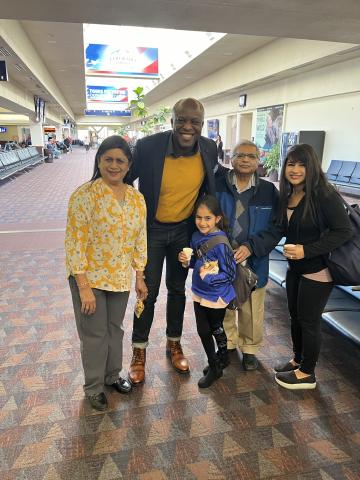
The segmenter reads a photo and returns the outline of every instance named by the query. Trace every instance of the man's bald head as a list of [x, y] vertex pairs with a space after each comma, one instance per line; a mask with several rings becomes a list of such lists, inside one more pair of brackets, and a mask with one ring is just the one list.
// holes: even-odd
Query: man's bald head
[[190, 97], [188, 98], [180, 99], [173, 107], [172, 113], [172, 117], [176, 116], [177, 111], [178, 111], [184, 108], [188, 108], [201, 112], [203, 119], [204, 117], [204, 108], [202, 104], [199, 100]]
[[171, 122], [173, 129], [173, 139], [179, 149], [185, 152], [191, 151], [198, 140], [200, 136], [204, 121], [204, 108], [201, 102], [193, 98], [186, 98], [180, 100], [174, 105], [173, 109]]

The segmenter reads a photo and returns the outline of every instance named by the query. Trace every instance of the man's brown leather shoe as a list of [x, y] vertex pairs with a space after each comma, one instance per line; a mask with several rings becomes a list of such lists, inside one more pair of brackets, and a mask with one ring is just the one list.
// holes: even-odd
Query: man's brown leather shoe
[[171, 359], [172, 364], [175, 369], [176, 370], [181, 373], [189, 373], [189, 364], [183, 353], [180, 341], [167, 340], [166, 353], [167, 357]]
[[145, 371], [146, 353], [146, 349], [137, 348], [133, 348], [133, 355], [130, 366], [128, 377], [132, 384], [135, 386], [139, 385], [144, 382], [145, 378]]

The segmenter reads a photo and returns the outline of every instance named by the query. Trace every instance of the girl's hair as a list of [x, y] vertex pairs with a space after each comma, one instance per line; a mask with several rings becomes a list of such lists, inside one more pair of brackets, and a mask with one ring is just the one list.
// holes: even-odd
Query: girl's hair
[[[102, 176], [99, 169], [99, 163], [101, 156], [105, 154], [109, 150], [117, 148], [121, 149], [127, 158], [130, 164], [132, 163], [132, 154], [130, 148], [128, 144], [124, 138], [118, 135], [114, 135], [106, 138], [100, 145], [95, 156], [95, 158], [93, 174], [90, 181], [93, 181]], [[124, 183], [132, 184], [129, 180], [129, 171], [124, 178]]]
[[315, 151], [311, 145], [305, 144], [297, 144], [290, 148], [287, 154], [281, 170], [279, 188], [280, 192], [279, 199], [279, 206], [277, 218], [278, 223], [283, 224], [286, 220], [287, 216], [286, 212], [289, 198], [293, 191], [293, 186], [285, 177], [285, 170], [289, 161], [301, 163], [305, 168], [305, 183], [304, 190], [305, 192], [303, 218], [309, 214], [313, 221], [316, 221], [316, 205], [317, 195], [329, 193], [333, 188], [329, 183], [321, 167], [320, 161]]
[[216, 226], [220, 229], [227, 233], [228, 227], [228, 222], [222, 211], [219, 203], [216, 197], [209, 195], [204, 195], [199, 197], [195, 205], [194, 211], [195, 215], [199, 207], [203, 205], [208, 208], [208, 209], [213, 215], [222, 217]]

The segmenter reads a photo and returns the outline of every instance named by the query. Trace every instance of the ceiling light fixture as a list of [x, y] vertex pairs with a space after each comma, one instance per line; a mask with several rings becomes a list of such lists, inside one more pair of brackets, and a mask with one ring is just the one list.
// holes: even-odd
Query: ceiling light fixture
[[0, 54], [3, 56], [12, 56], [12, 55], [6, 48], [1, 46], [0, 49]]
[[26, 71], [25, 67], [20, 64], [14, 64], [14, 68], [19, 71]]

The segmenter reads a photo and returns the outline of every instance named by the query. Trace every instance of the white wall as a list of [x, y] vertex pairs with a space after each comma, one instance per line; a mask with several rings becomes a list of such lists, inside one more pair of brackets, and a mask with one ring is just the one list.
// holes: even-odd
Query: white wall
[[[326, 170], [331, 160], [336, 158], [343, 160], [360, 160], [360, 143], [359, 139], [360, 117], [360, 57], [351, 60], [345, 61], [299, 74], [261, 86], [247, 89], [247, 106], [243, 109], [238, 108], [238, 94], [224, 96], [220, 99], [204, 103], [207, 118], [218, 118], [223, 119], [236, 113], [242, 113], [253, 112], [252, 136], [255, 136], [256, 122], [256, 108], [279, 104], [285, 104], [283, 131], [314, 130], [322, 130], [326, 132], [322, 167]], [[224, 144], [229, 148], [229, 139], [225, 138]], [[222, 123], [226, 125], [226, 120]]]
[[324, 130], [326, 133], [323, 160], [323, 169], [326, 170], [332, 159], [349, 160], [360, 161], [360, 138], [359, 134], [360, 124], [360, 92], [358, 93], [346, 94], [300, 102], [292, 103], [288, 105], [285, 125], [285, 131], [312, 130]]

